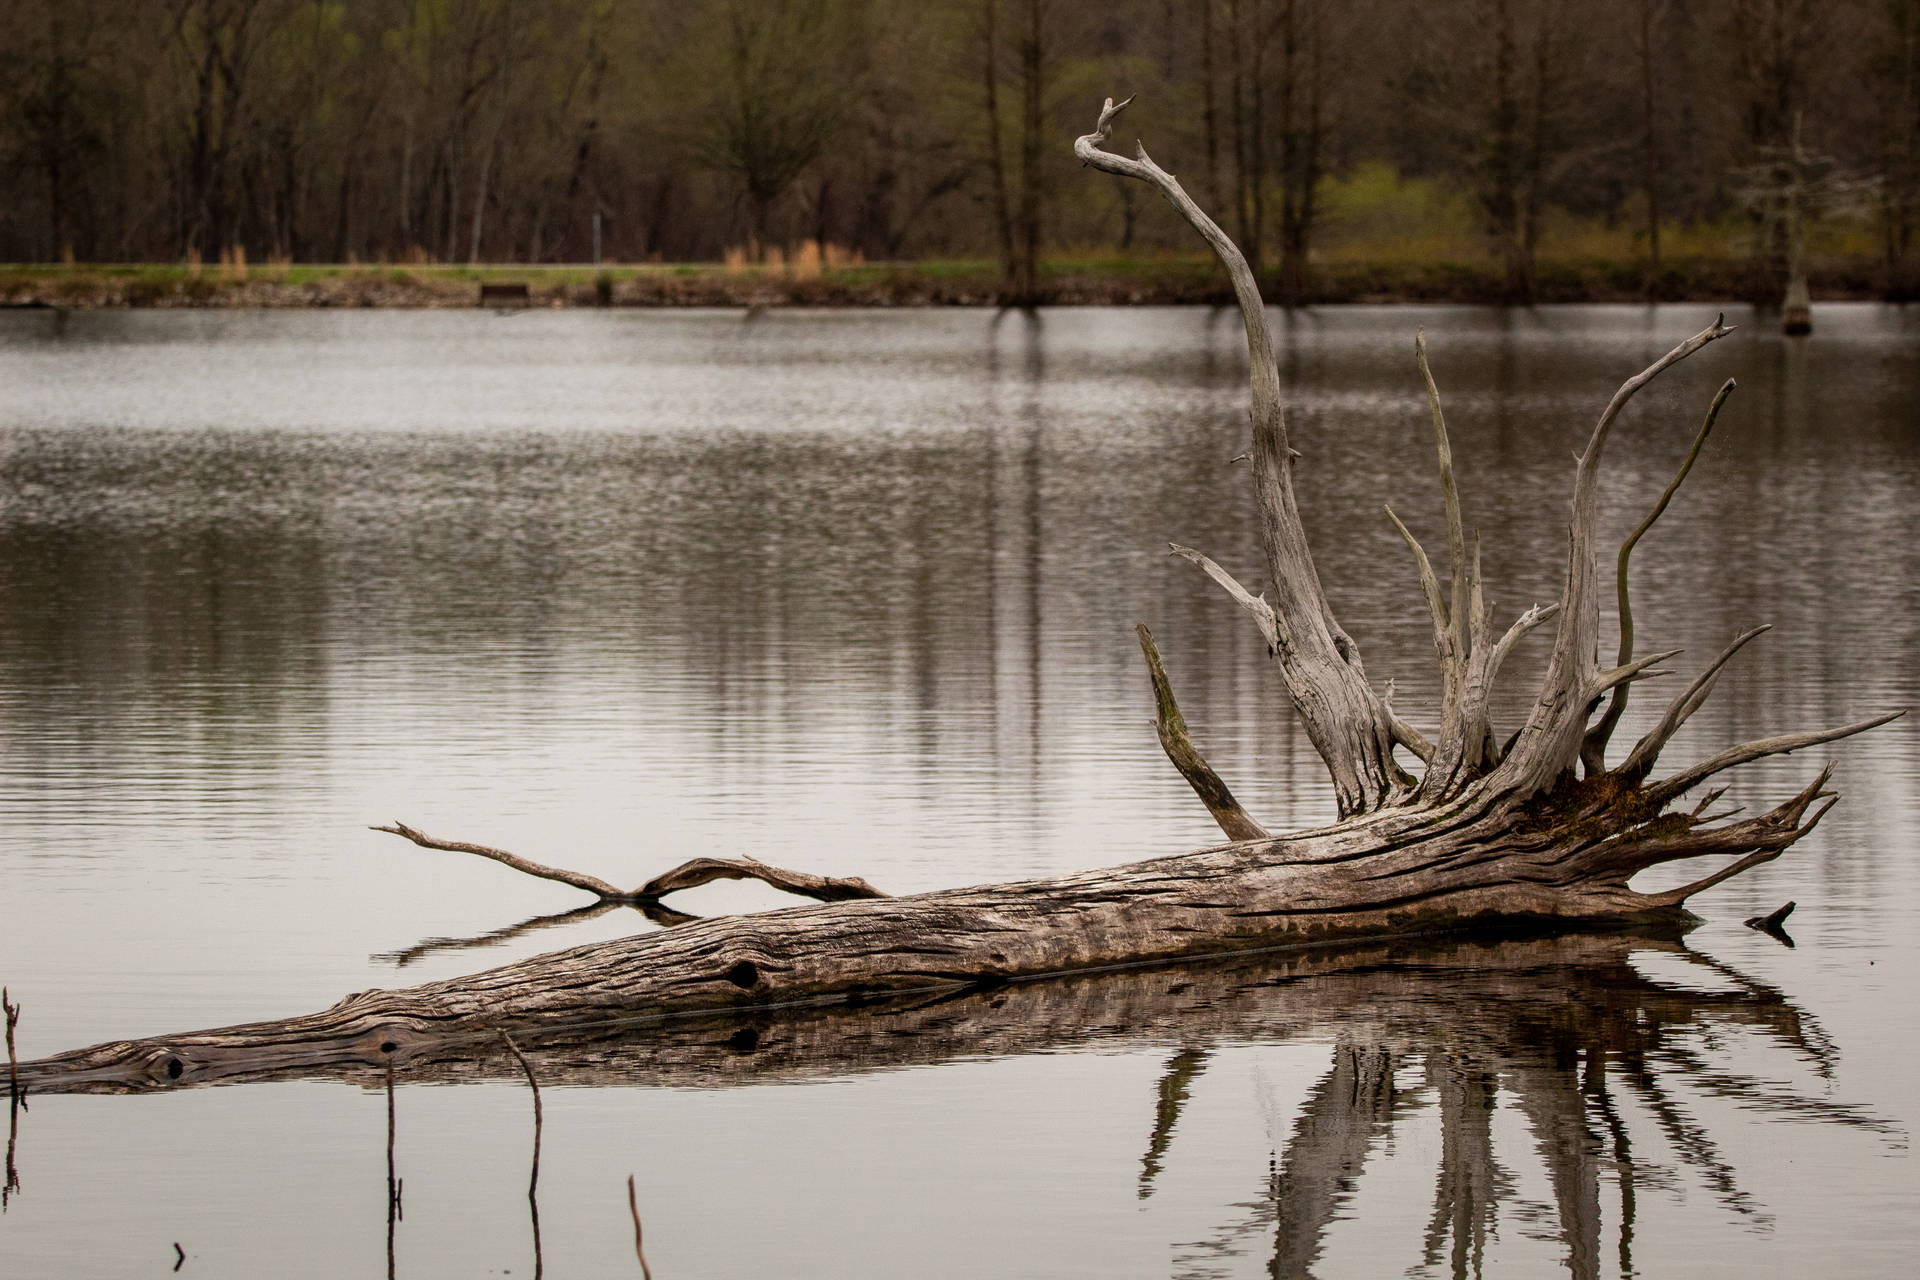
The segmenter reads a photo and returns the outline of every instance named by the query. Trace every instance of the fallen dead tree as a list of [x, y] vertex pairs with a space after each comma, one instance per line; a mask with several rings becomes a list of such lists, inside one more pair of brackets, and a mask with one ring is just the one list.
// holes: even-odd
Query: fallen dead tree
[[[23, 1081], [41, 1090], [91, 1082], [188, 1083], [281, 1069], [402, 1059], [457, 1040], [495, 1041], [499, 1031], [733, 1007], [839, 1001], [1258, 948], [1542, 921], [1565, 925], [1674, 920], [1692, 895], [1775, 857], [1812, 829], [1834, 801], [1825, 769], [1797, 794], [1757, 817], [1711, 811], [1719, 789], [1685, 807], [1683, 799], [1735, 766], [1854, 735], [1893, 716], [1740, 744], [1656, 779], [1662, 749], [1706, 700], [1727, 664], [1760, 630], [1740, 635], [1693, 678], [1621, 760], [1608, 764], [1610, 743], [1633, 686], [1675, 653], [1635, 656], [1628, 588], [1629, 555], [1687, 472], [1683, 471], [1615, 557], [1621, 643], [1614, 665], [1601, 667], [1597, 478], [1611, 428], [1627, 402], [1654, 377], [1729, 332], [1719, 319], [1626, 381], [1602, 411], [1575, 468], [1565, 583], [1559, 601], [1529, 609], [1497, 632], [1454, 483], [1446, 426], [1422, 342], [1415, 350], [1429, 398], [1447, 526], [1446, 580], [1403, 525], [1432, 622], [1443, 687], [1436, 729], [1414, 728], [1369, 681], [1357, 645], [1334, 618], [1317, 576], [1292, 489], [1293, 460], [1265, 310], [1241, 253], [1142, 148], [1133, 160], [1102, 150], [1119, 107], [1110, 101], [1075, 151], [1088, 165], [1154, 186], [1197, 229], [1228, 270], [1240, 305], [1251, 359], [1251, 471], [1272, 598], [1248, 591], [1203, 553], [1176, 546], [1250, 613], [1335, 787], [1340, 820], [1319, 830], [1275, 837], [1245, 811], [1191, 741], [1150, 633], [1141, 629], [1165, 750], [1232, 842], [1193, 853], [1056, 878], [887, 898], [862, 881], [831, 881], [743, 860], [701, 860], [631, 892], [482, 846], [435, 839], [399, 824], [387, 829], [427, 846], [483, 855], [630, 906], [656, 903], [663, 892], [716, 875], [746, 875], [835, 902], [784, 911], [697, 921], [635, 937], [561, 951], [474, 975], [400, 990], [361, 992], [318, 1014], [213, 1031], [105, 1044], [22, 1066]], [[1505, 659], [1519, 641], [1554, 622], [1546, 674], [1523, 724], [1503, 739], [1491, 720], [1492, 695]], [[1628, 886], [1633, 875], [1661, 863], [1717, 854], [1734, 860], [1678, 888], [1645, 894]], [[1694, 447], [1709, 431], [1731, 383], [1713, 401]]]

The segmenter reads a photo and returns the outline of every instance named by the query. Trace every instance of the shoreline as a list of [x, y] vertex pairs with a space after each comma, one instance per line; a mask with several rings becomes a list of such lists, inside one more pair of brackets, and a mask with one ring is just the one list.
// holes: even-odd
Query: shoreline
[[[510, 297], [485, 304], [542, 308], [825, 307], [991, 307], [1003, 305], [993, 262], [963, 260], [842, 267], [811, 272], [708, 264], [571, 266], [297, 265], [272, 263], [247, 269], [191, 268], [177, 264], [83, 265], [0, 265], [0, 308], [122, 309], [145, 308], [274, 309], [324, 308], [447, 309], [480, 307], [481, 286], [508, 286]], [[1537, 265], [1530, 304], [1756, 301], [1771, 292], [1749, 260], [1714, 258], [1671, 261], [1652, 277], [1645, 261], [1542, 259]], [[1290, 301], [1269, 285], [1268, 302], [1280, 305], [1435, 303], [1502, 305], [1512, 303], [1497, 265], [1478, 262], [1354, 262], [1317, 263], [1306, 290]], [[1228, 282], [1210, 259], [1056, 260], [1043, 269], [1039, 305], [1233, 305]], [[1890, 278], [1882, 262], [1838, 258], [1817, 263], [1809, 276], [1816, 301], [1912, 301], [1920, 297], [1920, 277]]]

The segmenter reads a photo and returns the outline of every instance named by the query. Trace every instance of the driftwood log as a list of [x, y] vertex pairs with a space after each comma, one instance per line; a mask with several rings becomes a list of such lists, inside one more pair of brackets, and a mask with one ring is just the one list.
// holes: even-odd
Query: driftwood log
[[[1711, 811], [1719, 789], [1687, 805], [1691, 794], [1733, 767], [1857, 734], [1894, 716], [1742, 743], [1655, 778], [1664, 747], [1706, 700], [1727, 664], [1760, 630], [1738, 636], [1685, 686], [1623, 758], [1609, 765], [1610, 739], [1635, 684], [1676, 653], [1635, 656], [1627, 585], [1630, 551], [1668, 501], [1686, 469], [1615, 557], [1621, 645], [1613, 666], [1602, 667], [1597, 479], [1612, 426], [1629, 400], [1654, 377], [1730, 332], [1719, 319], [1625, 381], [1600, 414], [1575, 468], [1562, 596], [1496, 629], [1458, 497], [1444, 418], [1422, 340], [1415, 355], [1429, 398], [1448, 536], [1445, 579], [1400, 521], [1430, 614], [1443, 691], [1435, 728], [1423, 732], [1404, 719], [1368, 678], [1358, 646], [1333, 616], [1310, 553], [1293, 490], [1293, 464], [1268, 319], [1253, 276], [1237, 247], [1141, 147], [1131, 160], [1102, 149], [1123, 104], [1107, 102], [1094, 131], [1074, 144], [1084, 164], [1153, 186], [1201, 234], [1231, 275], [1250, 352], [1252, 478], [1272, 599], [1247, 590], [1201, 552], [1174, 546], [1223, 587], [1260, 628], [1292, 702], [1334, 782], [1339, 820], [1321, 829], [1275, 837], [1245, 812], [1191, 741], [1150, 633], [1140, 630], [1167, 755], [1214, 815], [1231, 843], [1182, 855], [1056, 878], [887, 898], [862, 881], [834, 882], [740, 861], [682, 868], [633, 893], [494, 850], [387, 827], [419, 844], [479, 854], [580, 887], [608, 902], [640, 904], [708, 874], [743, 874], [838, 902], [706, 921], [549, 954], [459, 979], [351, 995], [323, 1013], [246, 1026], [95, 1046], [21, 1066], [23, 1084], [41, 1090], [114, 1082], [137, 1087], [441, 1053], [450, 1042], [498, 1043], [499, 1032], [715, 1009], [857, 1000], [1245, 950], [1542, 922], [1562, 926], [1679, 921], [1693, 895], [1775, 857], [1812, 829], [1835, 801], [1824, 769], [1796, 794], [1757, 817]], [[1503, 738], [1490, 718], [1496, 679], [1515, 644], [1553, 622], [1547, 671], [1522, 725]], [[1717, 855], [1733, 860], [1680, 887], [1649, 894], [1629, 887], [1635, 874], [1661, 863]], [[1731, 383], [1715, 399], [1699, 435], [1707, 433]]]
[[[1327, 1042], [1329, 1059], [1264, 1173], [1227, 1221], [1188, 1248], [1205, 1257], [1254, 1235], [1272, 1241], [1272, 1275], [1307, 1275], [1353, 1186], [1395, 1141], [1399, 1121], [1439, 1113], [1431, 1214], [1421, 1251], [1426, 1264], [1484, 1250], [1498, 1213], [1511, 1211], [1526, 1182], [1504, 1175], [1492, 1122], [1504, 1099], [1525, 1113], [1553, 1198], [1536, 1227], [1558, 1234], [1575, 1275], [1599, 1275], [1602, 1246], [1616, 1247], [1625, 1263], [1644, 1189], [1692, 1184], [1750, 1225], [1765, 1225], [1769, 1208], [1750, 1196], [1701, 1102], [1720, 1100], [1767, 1119], [1843, 1125], [1899, 1149], [1906, 1136], [1896, 1123], [1831, 1094], [1837, 1055], [1817, 1021], [1778, 990], [1657, 934], [1613, 931], [1536, 937], [1375, 940], [1161, 967], [1079, 974], [997, 988], [786, 1010], [754, 1009], [590, 1027], [536, 1027], [509, 1043], [499, 1036], [423, 1045], [401, 1066], [346, 1059], [200, 1078], [195, 1084], [320, 1078], [392, 1095], [389, 1086], [539, 1080], [541, 1088], [667, 1086], [707, 1089], [827, 1079], [970, 1059], [1084, 1048], [1167, 1049], [1159, 1087], [1139, 1097], [1138, 1197], [1153, 1197], [1163, 1165], [1181, 1148], [1186, 1100], [1220, 1055], [1247, 1044]], [[1630, 1103], [1652, 1117], [1665, 1149], [1636, 1149], [1620, 1112]], [[62, 1087], [93, 1093], [139, 1092], [157, 1083], [103, 1079]], [[1737, 1031], [1738, 1063], [1701, 1051], [1699, 1042]], [[1811, 1088], [1782, 1083], [1785, 1061], [1814, 1076]]]

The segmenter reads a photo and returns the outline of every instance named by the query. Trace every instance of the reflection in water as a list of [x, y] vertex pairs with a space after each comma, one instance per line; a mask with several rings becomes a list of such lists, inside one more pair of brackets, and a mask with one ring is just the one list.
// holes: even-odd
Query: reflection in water
[[[1312, 1276], [1337, 1222], [1351, 1216], [1370, 1161], [1404, 1129], [1437, 1119], [1439, 1137], [1430, 1206], [1414, 1274], [1477, 1276], [1503, 1220], [1557, 1240], [1568, 1275], [1598, 1277], [1609, 1254], [1632, 1275], [1635, 1220], [1647, 1190], [1683, 1197], [1690, 1182], [1705, 1187], [1725, 1214], [1763, 1226], [1770, 1220], [1709, 1128], [1698, 1104], [1721, 1100], [1777, 1120], [1815, 1120], [1905, 1141], [1899, 1128], [1864, 1109], [1776, 1081], [1784, 1064], [1830, 1083], [1838, 1055], [1815, 1021], [1774, 988], [1665, 938], [1614, 934], [1437, 943], [1374, 943], [1316, 952], [1249, 955], [1203, 964], [1086, 975], [848, 1006], [766, 1010], [529, 1032], [523, 1039], [426, 1048], [397, 1069], [405, 1083], [525, 1079], [533, 1089], [535, 1132], [527, 1199], [541, 1268], [537, 1193], [542, 1115], [536, 1068], [548, 1086], [715, 1088], [881, 1072], [953, 1059], [1015, 1055], [1144, 1039], [1175, 1044], [1156, 1092], [1137, 1187], [1147, 1200], [1179, 1135], [1182, 1110], [1216, 1053], [1231, 1046], [1327, 1041], [1331, 1061], [1299, 1105], [1259, 1194], [1209, 1238], [1176, 1247], [1172, 1274], [1190, 1278], [1225, 1274], [1226, 1259], [1263, 1250], [1271, 1276]], [[392, 1062], [384, 1072], [353, 1062], [228, 1080], [334, 1077], [389, 1091], [389, 1231], [399, 1216], [400, 1186], [392, 1171]], [[1530, 1135], [1531, 1153], [1498, 1150], [1498, 1116], [1514, 1112]], [[1537, 1205], [1522, 1194], [1524, 1167], [1543, 1169], [1552, 1201]], [[127, 1085], [81, 1085], [77, 1091], [122, 1092]]]
[[535, 1280], [539, 1280], [544, 1271], [544, 1254], [542, 1249], [538, 1197], [541, 1145], [543, 1133], [543, 1110], [540, 1088], [532, 1066], [522, 1051], [506, 1033], [502, 1031], [500, 1038], [522, 1070], [532, 1094], [533, 1104], [533, 1139], [530, 1171], [527, 1195], [532, 1232], [532, 1241], [535, 1259]]
[[[1415, 1273], [1478, 1276], [1503, 1207], [1522, 1222], [1536, 1213], [1517, 1197], [1519, 1182], [1495, 1155], [1494, 1116], [1507, 1103], [1523, 1115], [1552, 1190], [1551, 1219], [1568, 1274], [1585, 1279], [1602, 1274], [1603, 1175], [1611, 1172], [1618, 1209], [1614, 1243], [1620, 1274], [1631, 1275], [1638, 1186], [1680, 1189], [1679, 1172], [1635, 1151], [1621, 1108], [1629, 1100], [1650, 1117], [1674, 1158], [1708, 1188], [1727, 1213], [1765, 1225], [1768, 1211], [1740, 1188], [1737, 1172], [1684, 1097], [1722, 1099], [1780, 1118], [1813, 1118], [1901, 1138], [1898, 1128], [1857, 1107], [1796, 1093], [1755, 1074], [1723, 1065], [1708, 1047], [1725, 1031], [1747, 1027], [1827, 1080], [1838, 1056], [1815, 1023], [1775, 989], [1673, 943], [1607, 938], [1501, 944], [1482, 956], [1468, 951], [1353, 978], [1341, 985], [1354, 1005], [1352, 1016], [1335, 1024], [1332, 1063], [1303, 1105], [1261, 1199], [1216, 1238], [1192, 1245], [1176, 1275], [1214, 1275], [1208, 1259], [1237, 1251], [1246, 1237], [1272, 1235], [1271, 1275], [1311, 1276], [1331, 1225], [1349, 1211], [1367, 1161], [1401, 1124], [1437, 1109], [1440, 1138], [1432, 1211]], [[1655, 953], [1681, 958], [1706, 980], [1698, 986], [1649, 978], [1632, 961]], [[1167, 1068], [1183, 1095], [1192, 1074], [1190, 1050], [1181, 1050]], [[1158, 1165], [1171, 1121], [1160, 1118], [1143, 1169]]]
[[[359, 826], [400, 816], [637, 880], [686, 856], [743, 853], [908, 891], [1055, 873], [1194, 846], [1214, 833], [1158, 750], [1131, 626], [1155, 627], [1198, 737], [1251, 811], [1278, 830], [1328, 817], [1331, 791], [1251, 629], [1205, 579], [1165, 560], [1167, 539], [1207, 549], [1244, 575], [1257, 542], [1245, 491], [1243, 346], [1232, 311], [1068, 310], [1043, 313], [549, 315], [105, 314], [0, 317], [0, 868], [7, 890], [0, 976], [35, 990], [37, 1053], [142, 1031], [269, 1016], [391, 980], [394, 962], [428, 980], [502, 959], [651, 926], [630, 912], [558, 911], [517, 878], [393, 854]], [[1417, 1228], [1398, 1265], [1468, 1273], [1543, 1228], [1579, 1266], [1653, 1248], [1665, 1198], [1693, 1189], [1688, 1216], [1780, 1221], [1779, 1252], [1831, 1246], [1861, 1271], [1911, 1234], [1837, 1136], [1816, 1132], [1821, 1188], [1787, 1212], [1707, 1102], [1851, 1125], [1782, 1088], [1713, 1084], [1793, 1042], [1781, 1003], [1760, 992], [1697, 987], [1701, 963], [1642, 942], [1623, 958], [1539, 959], [1539, 982], [1509, 952], [1377, 956], [1379, 976], [1300, 961], [985, 992], [860, 1019], [809, 1015], [522, 1045], [548, 1085], [810, 1079], [1130, 1036], [1166, 1078], [1100, 1089], [1101, 1062], [1059, 1062], [1081, 1097], [1138, 1108], [1113, 1191], [1071, 1172], [1082, 1150], [929, 1188], [931, 1204], [1054, 1175], [1109, 1248], [1150, 1219], [1196, 1275], [1216, 1248], [1333, 1272], [1354, 1201]], [[1840, 307], [1818, 341], [1791, 346], [1753, 323], [1621, 420], [1604, 501], [1629, 526], [1675, 469], [1705, 392], [1729, 374], [1743, 383], [1644, 567], [1648, 637], [1707, 653], [1755, 622], [1777, 624], [1691, 728], [1707, 747], [1919, 701], [1920, 314]], [[1558, 591], [1569, 453], [1621, 376], [1701, 325], [1697, 308], [1331, 308], [1283, 320], [1304, 512], [1336, 610], [1410, 709], [1438, 704], [1430, 632], [1384, 500], [1424, 534], [1440, 519], [1411, 339], [1424, 323], [1503, 612]], [[1838, 776], [1849, 800], [1769, 883], [1728, 887], [1710, 909], [1734, 920], [1800, 897], [1792, 992], [1850, 1037], [1848, 1088], [1901, 1108], [1901, 1041], [1860, 1033], [1913, 984], [1917, 738], [1895, 730], [1848, 748]], [[136, 1169], [135, 1134], [164, 1128], [165, 1106], [40, 1113], [62, 1142], [25, 1142], [37, 1195], [12, 1207], [5, 1241], [60, 1270], [88, 1232], [125, 1241], [140, 1198], [123, 1197], [99, 1231], [84, 1189]], [[1330, 1046], [1309, 1101], [1274, 1096], [1273, 1168], [1197, 1121], [1247, 1045]], [[326, 1195], [234, 1237], [294, 1255], [299, 1233], [364, 1222], [367, 1272], [377, 1270], [373, 1210], [330, 1205]], [[241, 1150], [261, 1127], [264, 1091], [198, 1096], [206, 1150]], [[725, 1222], [737, 1168], [658, 1210], [684, 1240]], [[1004, 1099], [963, 1069], [936, 1074], [966, 1132], [990, 1132]], [[607, 1119], [632, 1098], [593, 1096], [591, 1153], [608, 1188], [634, 1166]], [[546, 1246], [559, 1269], [567, 1174], [557, 1134], [547, 1160]], [[1428, 1129], [1445, 1139], [1397, 1199], [1382, 1168]], [[872, 1078], [856, 1104], [890, 1133], [915, 1123]], [[648, 1134], [692, 1151], [702, 1122], [663, 1107]], [[753, 1094], [769, 1127], [800, 1126], [807, 1104]], [[503, 1049], [497, 1062], [399, 1069], [517, 1080]], [[1205, 1205], [1249, 1204], [1186, 1220], [1194, 1161], [1209, 1168]], [[176, 1208], [201, 1241], [224, 1229], [210, 1202]], [[1512, 988], [1466, 999], [1483, 960]], [[345, 1122], [315, 1162], [352, 1158]], [[408, 1168], [424, 1180], [441, 1144], [420, 1142]], [[445, 1194], [469, 1200], [486, 1182], [472, 1167]], [[416, 1248], [436, 1230], [423, 1199], [410, 1226]], [[818, 1185], [850, 1205], [871, 1201], [825, 1174]]]
[[1191, 1084], [1207, 1064], [1210, 1054], [1206, 1048], [1184, 1047], [1174, 1054], [1160, 1082], [1154, 1124], [1148, 1150], [1142, 1159], [1138, 1195], [1143, 1200], [1150, 1196], [1182, 1108], [1188, 1098]]
[[26, 1108], [25, 1097], [16, 1089], [9, 1089], [9, 1130], [5, 1157], [4, 1188], [0, 1190], [0, 1211], [4, 1211], [20, 1188], [16, 1157], [20, 1113]]
[[0, 1186], [0, 1212], [4, 1212], [20, 1185], [16, 1161], [16, 1150], [20, 1113], [25, 1105], [25, 1097], [18, 1080], [15, 1035], [21, 1008], [12, 1003], [8, 989], [0, 988], [0, 1018], [4, 1018], [4, 1037], [8, 1061], [9, 1129], [5, 1159], [4, 1184]]
[[388, 1279], [394, 1280], [396, 1269], [396, 1242], [397, 1226], [403, 1215], [403, 1182], [397, 1175], [396, 1155], [397, 1109], [393, 1059], [390, 1055], [385, 1062], [386, 1129], [386, 1254]]
[[632, 910], [655, 924], [665, 927], [689, 922], [701, 917], [665, 906], [658, 902], [630, 903], [602, 900], [568, 911], [534, 916], [510, 926], [463, 938], [431, 937], [402, 949], [374, 954], [370, 959], [403, 968], [431, 955], [492, 947], [544, 930], [592, 920], [613, 911]]

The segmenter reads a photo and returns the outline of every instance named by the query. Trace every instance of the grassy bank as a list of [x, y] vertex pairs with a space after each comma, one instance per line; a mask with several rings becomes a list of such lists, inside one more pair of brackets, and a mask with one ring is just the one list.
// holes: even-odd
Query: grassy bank
[[[352, 266], [272, 264], [244, 270], [164, 264], [0, 265], [0, 305], [84, 308], [177, 307], [359, 307], [426, 308], [476, 306], [482, 283], [525, 284], [531, 306], [991, 306], [999, 300], [997, 267], [984, 259], [824, 267], [809, 272], [716, 264], [577, 266]], [[1750, 299], [1761, 290], [1749, 261], [1705, 256], [1670, 259], [1651, 277], [1645, 261], [1596, 257], [1543, 258], [1537, 265], [1534, 300], [1541, 303]], [[1225, 276], [1210, 259], [1195, 257], [1064, 257], [1048, 261], [1041, 276], [1045, 301], [1059, 305], [1230, 303]], [[1307, 293], [1293, 301], [1308, 304], [1403, 302], [1496, 303], [1505, 300], [1505, 279], [1490, 260], [1353, 260], [1317, 262]], [[1831, 257], [1815, 264], [1811, 283], [1816, 299], [1910, 299], [1920, 294], [1913, 280], [1891, 281], [1880, 264], [1868, 258]]]

